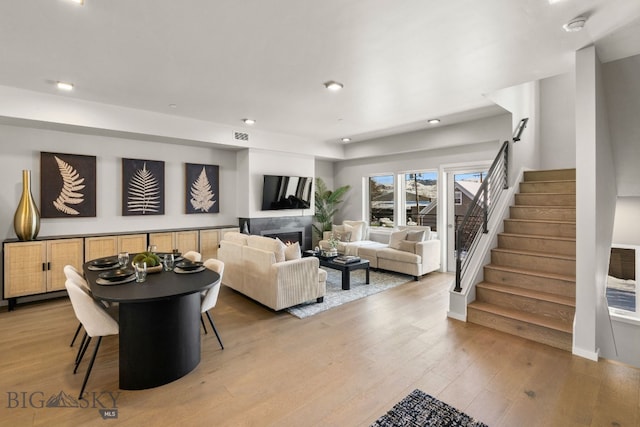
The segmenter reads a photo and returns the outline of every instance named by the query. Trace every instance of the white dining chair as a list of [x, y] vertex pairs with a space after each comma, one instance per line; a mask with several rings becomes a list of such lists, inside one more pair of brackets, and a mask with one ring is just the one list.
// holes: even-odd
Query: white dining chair
[[[225, 349], [222, 342], [209, 311], [216, 306], [224, 271], [224, 262], [212, 258], [207, 260], [203, 263], [205, 267], [219, 274], [219, 278], [212, 287], [205, 291], [202, 297], [201, 308], [201, 314], [206, 315], [217, 338], [222, 349]], [[204, 320], [201, 316], [201, 322], [206, 334], [207, 332]]]
[[78, 398], [81, 399], [98, 352], [103, 336], [114, 335], [119, 334], [119, 325], [116, 319], [109, 315], [104, 306], [96, 301], [83, 287], [71, 280], [66, 280], [65, 285], [75, 314], [87, 333], [88, 338], [81, 348], [81, 352], [74, 368], [74, 375], [91, 341], [92, 337], [99, 337], [91, 359], [88, 366]]
[[200, 262], [202, 258], [201, 254], [199, 252], [193, 251], [189, 251], [182, 255], [183, 257], [184, 258], [194, 262]]
[[[90, 292], [88, 283], [81, 273], [74, 266], [70, 265], [64, 265], [63, 271], [67, 280], [72, 280], [78, 284], [78, 285], [83, 286], [86, 290]], [[70, 344], [72, 348], [78, 335], [82, 328], [80, 321]]]

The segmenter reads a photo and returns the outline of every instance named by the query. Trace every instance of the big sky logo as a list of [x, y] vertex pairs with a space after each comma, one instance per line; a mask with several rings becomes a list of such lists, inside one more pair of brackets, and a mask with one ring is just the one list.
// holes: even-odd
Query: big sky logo
[[6, 408], [11, 409], [36, 408], [36, 409], [49, 408], [68, 408], [91, 409], [97, 409], [103, 419], [114, 418], [118, 418], [117, 400], [120, 396], [120, 392], [99, 392], [85, 393], [82, 399], [77, 399], [62, 391], [52, 395], [47, 398], [45, 393], [40, 391], [27, 392], [23, 391], [19, 392], [11, 391], [7, 393], [7, 403]]

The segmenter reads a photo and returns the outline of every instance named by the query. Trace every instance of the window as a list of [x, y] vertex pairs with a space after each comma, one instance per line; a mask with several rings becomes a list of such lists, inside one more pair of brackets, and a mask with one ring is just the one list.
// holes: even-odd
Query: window
[[386, 226], [393, 227], [394, 223], [395, 189], [394, 175], [369, 176], [369, 222], [371, 226]]
[[635, 317], [639, 317], [636, 269], [640, 261], [640, 257], [635, 247], [630, 245], [612, 245], [610, 255], [610, 261], [607, 281], [606, 294], [609, 308], [612, 313], [616, 315]]
[[404, 173], [404, 183], [405, 195], [403, 199], [406, 222], [407, 225], [412, 225], [429, 226], [433, 231], [437, 231], [437, 181], [438, 175], [436, 171], [426, 172]]

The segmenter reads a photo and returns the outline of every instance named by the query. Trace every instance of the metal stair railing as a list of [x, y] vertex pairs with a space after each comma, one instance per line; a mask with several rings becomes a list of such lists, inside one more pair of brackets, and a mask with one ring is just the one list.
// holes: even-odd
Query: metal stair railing
[[[456, 229], [456, 279], [454, 292], [462, 292], [462, 281], [466, 273], [482, 235], [488, 232], [489, 220], [497, 203], [503, 191], [509, 189], [508, 174], [509, 141], [505, 141], [502, 145], [490, 168], [484, 181], [481, 185], [463, 219]], [[529, 119], [524, 117], [520, 122], [513, 136], [513, 142], [519, 141], [522, 133]]]

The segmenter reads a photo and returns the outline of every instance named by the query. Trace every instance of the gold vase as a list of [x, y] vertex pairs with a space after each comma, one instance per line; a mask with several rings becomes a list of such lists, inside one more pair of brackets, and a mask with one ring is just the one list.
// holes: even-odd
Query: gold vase
[[21, 240], [34, 240], [38, 235], [40, 224], [40, 214], [31, 193], [31, 176], [29, 170], [23, 170], [23, 188], [22, 195], [14, 216], [14, 227], [17, 237]]

